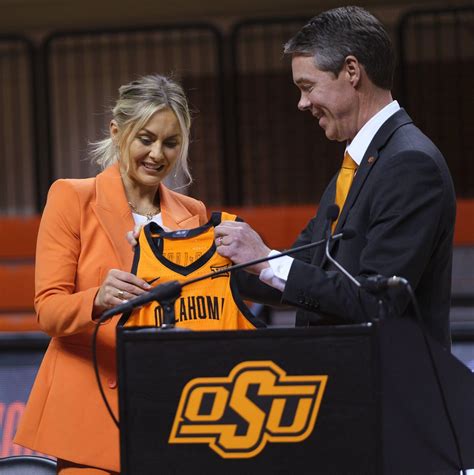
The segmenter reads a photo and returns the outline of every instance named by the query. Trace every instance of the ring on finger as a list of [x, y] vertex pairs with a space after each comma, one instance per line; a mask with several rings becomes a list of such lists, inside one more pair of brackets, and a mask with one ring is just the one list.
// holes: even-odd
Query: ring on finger
[[124, 300], [124, 291], [122, 290], [118, 290], [117, 295], [116, 295], [118, 299], [123, 300]]

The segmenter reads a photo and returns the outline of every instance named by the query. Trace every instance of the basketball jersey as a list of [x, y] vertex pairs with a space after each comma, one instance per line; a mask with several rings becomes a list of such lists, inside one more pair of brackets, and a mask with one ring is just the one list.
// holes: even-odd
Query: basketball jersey
[[[217, 252], [214, 240], [214, 228], [223, 220], [236, 220], [236, 216], [222, 212], [215, 212], [208, 223], [198, 228], [165, 232], [156, 222], [151, 222], [142, 228], [135, 251], [132, 272], [154, 286], [174, 280], [182, 283], [200, 276], [223, 270], [232, 264], [228, 258], [220, 256]], [[175, 326], [196, 330], [224, 330], [253, 329], [266, 326], [260, 320], [254, 317], [239, 295], [233, 273], [227, 272], [183, 287], [182, 292], [175, 302]], [[161, 326], [164, 319], [163, 307], [157, 302], [152, 302], [123, 317], [121, 322], [126, 326]]]

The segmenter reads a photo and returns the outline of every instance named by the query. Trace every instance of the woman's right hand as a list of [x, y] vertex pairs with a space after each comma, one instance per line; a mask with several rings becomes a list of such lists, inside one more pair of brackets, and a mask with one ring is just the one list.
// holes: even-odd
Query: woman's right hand
[[112, 268], [108, 273], [97, 294], [94, 301], [93, 317], [96, 317], [106, 310], [122, 303], [130, 299], [138, 296], [151, 289], [151, 285], [142, 279], [131, 273]]

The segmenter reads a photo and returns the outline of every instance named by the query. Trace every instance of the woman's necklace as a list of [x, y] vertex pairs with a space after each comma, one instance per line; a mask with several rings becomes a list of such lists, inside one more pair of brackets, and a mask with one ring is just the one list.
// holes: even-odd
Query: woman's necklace
[[144, 212], [139, 211], [135, 205], [129, 201], [128, 202], [128, 203], [133, 212], [135, 213], [146, 217], [147, 221], [151, 221], [155, 215], [159, 213], [160, 211], [160, 207], [156, 206], [149, 210]]

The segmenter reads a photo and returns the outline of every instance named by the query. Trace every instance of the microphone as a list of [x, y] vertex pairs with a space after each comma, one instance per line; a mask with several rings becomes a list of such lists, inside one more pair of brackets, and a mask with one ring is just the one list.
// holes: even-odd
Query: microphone
[[152, 301], [164, 301], [175, 298], [179, 296], [183, 285], [177, 281], [173, 280], [159, 285], [147, 292], [141, 295], [116, 306], [104, 312], [101, 317], [101, 320], [109, 318], [120, 313], [125, 313], [142, 306]]
[[[183, 287], [206, 279], [211, 278], [257, 264], [288, 255], [294, 254], [310, 248], [317, 247], [326, 243], [328, 239], [321, 239], [321, 240], [287, 250], [274, 255], [261, 258], [224, 268], [218, 271], [212, 272], [183, 282], [173, 281], [163, 283], [155, 287], [151, 290], [139, 296], [129, 300], [110, 309], [103, 313], [100, 320], [102, 322], [111, 317], [118, 314], [128, 312], [135, 308], [140, 307], [152, 301], [166, 302], [172, 299], [176, 299], [180, 294]], [[353, 229], [345, 229], [331, 237], [331, 241], [352, 239], [356, 234]]]
[[351, 239], [355, 237], [357, 233], [356, 232], [353, 228], [346, 228], [342, 230], [341, 231], [341, 232], [333, 236], [333, 237], [330, 239], [334, 241], [336, 237], [339, 239], [338, 236], [342, 236], [341, 237], [340, 239], [345, 240]]
[[331, 227], [332, 223], [336, 220], [339, 215], [340, 210], [338, 205], [336, 204], [332, 204], [330, 205], [329, 205], [326, 211], [326, 229], [325, 233], [326, 239], [329, 239], [331, 235]]
[[369, 276], [361, 282], [362, 288], [371, 293], [377, 293], [382, 292], [390, 288], [397, 287], [401, 285], [405, 286], [408, 285], [408, 281], [404, 277], [393, 276], [388, 278], [382, 275], [378, 274], [378, 275]]
[[[326, 239], [331, 239], [331, 232], [332, 224], [337, 218], [339, 214], [340, 209], [338, 205], [334, 203], [330, 205], [326, 208], [326, 219], [323, 230], [322, 236]], [[324, 265], [324, 256], [320, 265]]]
[[338, 205], [336, 204], [332, 204], [327, 207], [326, 212], [326, 220], [323, 233], [323, 237], [326, 239], [330, 239], [331, 237], [331, 232], [332, 224], [337, 218], [339, 214], [340, 209]]

